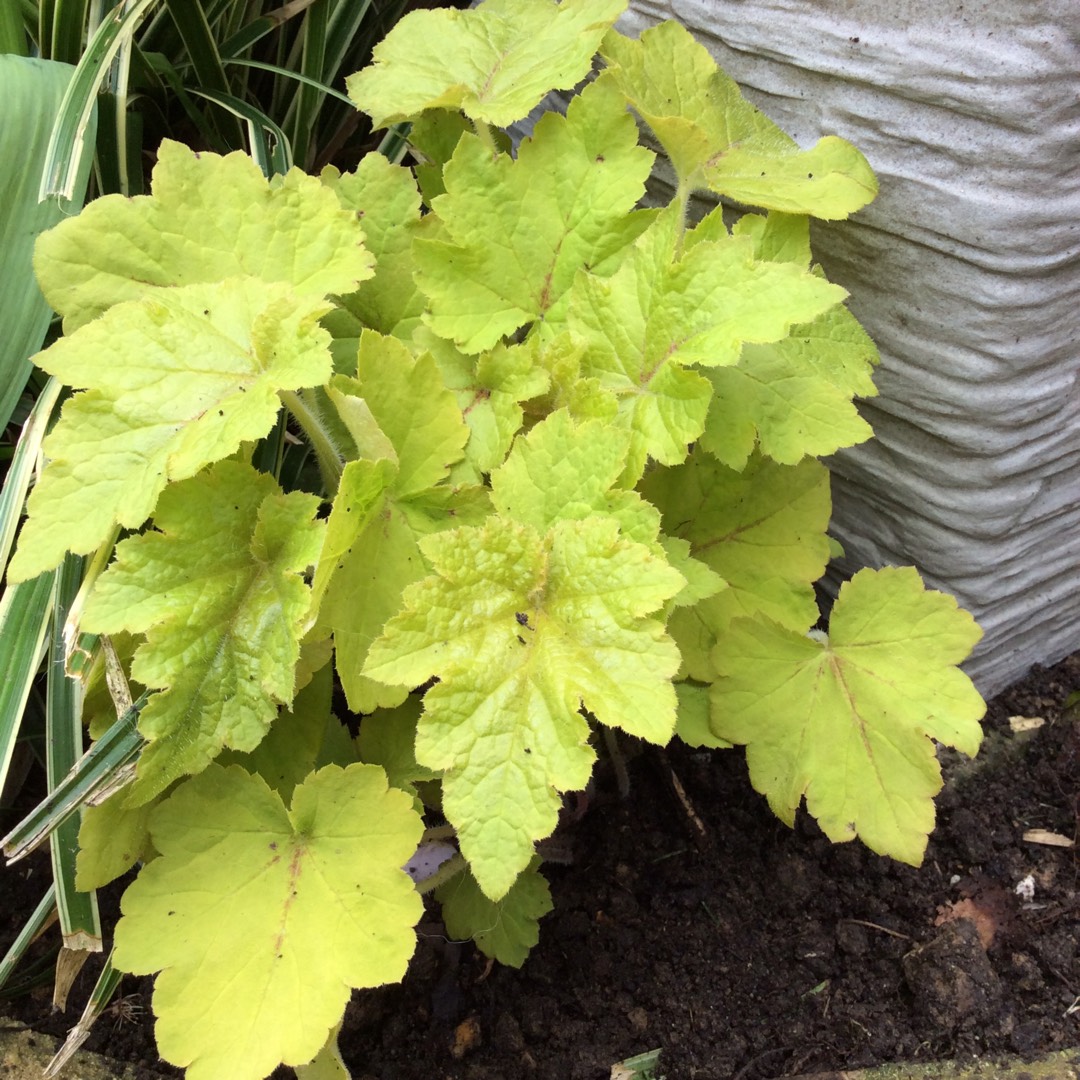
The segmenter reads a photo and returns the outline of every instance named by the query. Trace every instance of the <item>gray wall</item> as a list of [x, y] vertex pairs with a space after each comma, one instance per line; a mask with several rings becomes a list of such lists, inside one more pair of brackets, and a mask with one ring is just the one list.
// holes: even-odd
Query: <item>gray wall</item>
[[836, 534], [849, 554], [843, 572], [865, 565], [915, 563], [930, 585], [952, 592], [978, 619], [986, 635], [967, 669], [987, 696], [1021, 677], [1032, 663], [1051, 663], [1080, 647], [1080, 3], [1076, 0], [1027, 0], [1011, 3], [905, 0], [635, 0], [619, 28], [633, 35], [662, 18], [675, 17], [690, 29], [762, 110], [807, 147], [823, 134], [841, 134], [863, 150], [880, 179], [880, 197], [851, 222], [815, 226], [815, 252], [830, 276], [851, 291], [850, 307], [878, 343], [883, 362], [876, 381], [882, 395], [863, 408], [878, 437], [833, 459]]

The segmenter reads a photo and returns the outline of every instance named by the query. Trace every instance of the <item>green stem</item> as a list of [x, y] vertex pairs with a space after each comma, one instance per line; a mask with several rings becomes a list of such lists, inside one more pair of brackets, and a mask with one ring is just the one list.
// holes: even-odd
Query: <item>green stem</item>
[[679, 219], [679, 231], [676, 241], [675, 256], [677, 260], [681, 255], [683, 247], [683, 239], [686, 232], [689, 200], [694, 188], [681, 177], [671, 204], [677, 208]]
[[280, 396], [292, 416], [301, 427], [313, 447], [328, 494], [332, 497], [338, 488], [343, 470], [343, 463], [326, 426], [316, 410], [302, 394], [294, 391], [281, 391]]

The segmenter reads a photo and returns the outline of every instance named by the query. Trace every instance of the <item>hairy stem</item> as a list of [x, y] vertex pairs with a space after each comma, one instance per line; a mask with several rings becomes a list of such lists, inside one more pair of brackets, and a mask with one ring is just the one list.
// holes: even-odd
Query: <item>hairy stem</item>
[[340, 455], [326, 426], [314, 405], [300, 393], [293, 391], [281, 391], [280, 396], [292, 416], [300, 426], [308, 438], [315, 453], [327, 492], [331, 497], [337, 491], [343, 471], [343, 463]]
[[679, 217], [679, 230], [675, 247], [675, 254], [676, 260], [682, 255], [683, 241], [686, 231], [689, 200], [693, 189], [684, 179], [680, 178], [672, 203], [677, 209]]
[[490, 151], [493, 156], [497, 156], [499, 152], [496, 143], [493, 129], [490, 125], [483, 121], [473, 118], [472, 123], [474, 131], [485, 147]]

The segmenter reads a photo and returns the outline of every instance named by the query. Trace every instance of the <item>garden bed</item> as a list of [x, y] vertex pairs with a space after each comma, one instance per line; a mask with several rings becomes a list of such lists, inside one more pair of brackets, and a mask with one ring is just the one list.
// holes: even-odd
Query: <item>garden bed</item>
[[[877, 857], [856, 843], [833, 847], [804, 815], [793, 832], [778, 822], [748, 785], [742, 751], [703, 753], [676, 746], [663, 755], [647, 748], [630, 762], [631, 798], [620, 800], [603, 766], [587, 814], [559, 840], [569, 864], [547, 864], [556, 910], [541, 923], [541, 942], [520, 971], [489, 966], [470, 944], [448, 943], [435, 922], [421, 923], [421, 941], [405, 984], [353, 996], [340, 1043], [356, 1080], [555, 1078], [559, 1080], [607, 1080], [616, 1062], [658, 1047], [667, 1080], [759, 1080], [888, 1062], [1040, 1055], [1080, 1044], [1079, 871], [1075, 849], [1044, 841], [1075, 836], [1080, 795], [1080, 724], [1062, 706], [1080, 683], [1079, 655], [1033, 674], [990, 704], [983, 752], [973, 765], [949, 755], [949, 785], [938, 801], [939, 825], [920, 870]], [[150, 981], [128, 979], [122, 989], [130, 1004], [144, 1006], [143, 1021], [107, 1016], [87, 1045], [159, 1070], [150, 1036]], [[39, 862], [6, 869], [0, 878], [5, 904], [2, 948], [39, 896], [47, 867]], [[93, 975], [90, 964], [73, 991], [68, 1014], [52, 1014], [47, 990], [8, 1003], [6, 1012], [42, 1031], [61, 1033], [75, 1021]], [[1008, 720], [1017, 716], [1043, 719], [1043, 726], [1017, 734]], [[1030, 876], [1030, 899], [1015, 891]], [[1023, 838], [1043, 829], [1042, 843]]]

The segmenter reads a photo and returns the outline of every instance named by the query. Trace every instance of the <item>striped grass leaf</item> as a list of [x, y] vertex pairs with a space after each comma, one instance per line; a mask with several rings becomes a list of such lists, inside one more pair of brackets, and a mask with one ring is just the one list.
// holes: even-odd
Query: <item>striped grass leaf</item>
[[[67, 776], [82, 755], [83, 745], [81, 683], [66, 674], [66, 653], [64, 629], [70, 607], [78, 592], [83, 577], [83, 557], [68, 555], [58, 571], [53, 600], [53, 613], [46, 701], [46, 774], [50, 793]], [[79, 816], [73, 814], [56, 826], [50, 837], [50, 850], [57, 903], [64, 946], [58, 963], [54, 1004], [61, 1009], [69, 987], [89, 953], [101, 951], [101, 931], [95, 892], [80, 892], [75, 886], [76, 858], [78, 851]]]
[[30, 357], [41, 348], [52, 314], [38, 286], [32, 270], [33, 247], [37, 236], [80, 208], [89, 176], [89, 159], [74, 176], [70, 198], [39, 201], [38, 182], [44, 166], [53, 122], [75, 70], [69, 65], [12, 55], [0, 55], [0, 94], [4, 103], [3, 121], [0, 125], [0, 282], [0, 324], [5, 328], [0, 340], [0, 430], [8, 425], [31, 370]]
[[78, 188], [78, 179], [88, 167], [86, 150], [93, 145], [93, 140], [87, 137], [96, 102], [97, 94], [125, 40], [130, 38], [143, 17], [156, 0], [128, 0], [115, 8], [102, 20], [77, 65], [58, 109], [48, 145], [39, 193], [41, 199], [55, 194], [70, 200]]
[[[218, 100], [217, 95], [231, 95], [231, 88], [221, 58], [211, 21], [200, 0], [164, 0], [169, 12], [180, 34], [196, 76], [198, 87], [209, 100]], [[241, 146], [243, 137], [235, 112], [228, 109], [220, 123], [219, 149]]]
[[55, 570], [30, 580], [7, 586], [0, 600], [0, 789], [3, 788], [14, 753], [27, 700], [44, 654], [47, 632], [52, 614], [52, 603], [55, 581]]
[[47, 978], [51, 980], [53, 974], [49, 968], [24, 971], [17, 984], [10, 983], [11, 977], [31, 946], [56, 917], [55, 887], [51, 882], [45, 893], [4, 956], [0, 961], [0, 990], [4, 991], [3, 996], [12, 996], [25, 991]]
[[81, 806], [102, 801], [129, 781], [133, 774], [133, 763], [145, 743], [137, 728], [138, 717], [148, 698], [145, 692], [92, 746], [40, 804], [0, 840], [0, 846], [9, 863], [19, 860], [39, 846], [59, 824], [78, 811]]
[[0, 491], [0, 570], [7, 565], [19, 519], [37, 462], [41, 445], [62, 388], [59, 382], [50, 378], [45, 385], [24, 425], [14, 453], [10, 461], [3, 487]]
[[111, 963], [112, 955], [110, 951], [78, 1023], [69, 1032], [64, 1042], [55, 1056], [47, 1065], [42, 1075], [46, 1078], [58, 1076], [64, 1067], [87, 1040], [96, 1021], [107, 1009], [121, 982], [123, 973], [116, 970]]
[[194, 90], [190, 93], [214, 102], [236, 117], [245, 121], [247, 125], [251, 155], [266, 177], [287, 172], [293, 163], [291, 144], [284, 131], [260, 109], [230, 94], [207, 90]]

